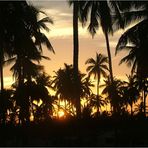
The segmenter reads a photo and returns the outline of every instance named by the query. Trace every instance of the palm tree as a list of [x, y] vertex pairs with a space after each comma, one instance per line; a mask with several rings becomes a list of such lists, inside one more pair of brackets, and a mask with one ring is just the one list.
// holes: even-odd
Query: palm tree
[[[116, 49], [116, 53], [121, 50], [127, 49], [129, 50], [129, 54], [121, 60], [121, 64], [122, 62], [126, 62], [129, 66], [132, 66], [132, 73], [135, 72], [136, 72], [141, 82], [142, 83], [146, 83], [148, 75], [147, 76], [148, 69], [146, 65], [147, 65], [147, 50], [146, 50], [148, 38], [147, 39], [148, 31], [147, 27], [148, 21], [148, 12], [147, 14], [148, 8], [148, 3], [143, 1], [136, 2], [136, 0], [130, 10], [131, 11], [123, 11], [123, 16], [125, 24], [127, 25], [134, 22], [139, 21], [138, 23], [126, 31], [120, 38], [117, 45]], [[147, 88], [145, 87], [143, 87], [143, 91], [144, 93], [143, 97], [144, 107], [145, 108], [146, 104]], [[136, 7], [136, 12], [133, 8], [134, 5], [135, 9]], [[144, 108], [145, 112], [147, 112], [146, 111]]]
[[[0, 25], [1, 29], [1, 53], [0, 51], [1, 59], [0, 63], [1, 79], [1, 90], [3, 90], [3, 67], [4, 55], [5, 51], [10, 57], [17, 55], [17, 64], [12, 68], [17, 69], [18, 66], [18, 75], [20, 83], [23, 83], [24, 77], [24, 66], [22, 70], [22, 64], [24, 64], [23, 62], [27, 61], [26, 65], [30, 63], [30, 67], [36, 67], [34, 63], [32, 63], [32, 59], [34, 60], [38, 60], [38, 62], [41, 58], [40, 54], [41, 56], [42, 48], [41, 43], [45, 44], [48, 48], [49, 49], [53, 51], [53, 49], [49, 41], [45, 35], [41, 32], [41, 28], [45, 29], [46, 31], [50, 31], [49, 30], [45, 23], [53, 23], [51, 19], [48, 17], [46, 17], [38, 21], [38, 17], [39, 11], [35, 8], [33, 6], [29, 6], [27, 2], [26, 1], [23, 1], [19, 2], [14, 2], [16, 3], [10, 2], [2, 2], [1, 5], [2, 6], [0, 9], [1, 13], [0, 13], [2, 16], [6, 15]], [[32, 54], [31, 52], [30, 50], [32, 50]], [[37, 56], [36, 58], [34, 57]], [[9, 62], [11, 61], [10, 59]], [[26, 76], [30, 73], [27, 74]]]
[[48, 38], [41, 30], [43, 30], [47, 32], [51, 31], [50, 30], [48, 26], [47, 27], [47, 23], [52, 24], [53, 24], [53, 22], [51, 18], [47, 16], [44, 17], [39, 20], [39, 17], [40, 13], [46, 15], [44, 12], [38, 9], [33, 6], [30, 6], [28, 11], [30, 11], [30, 14], [27, 16], [29, 20], [27, 21], [30, 21], [30, 24], [28, 24], [28, 27], [32, 26], [30, 29], [29, 27], [31, 34], [32, 39], [34, 36], [34, 42], [39, 51], [42, 52], [43, 48], [42, 45], [46, 45], [46, 46], [48, 50], [53, 52], [54, 54], [54, 50]]
[[13, 108], [13, 95], [14, 91], [11, 89], [6, 89], [8, 90], [4, 89], [3, 92], [3, 94], [0, 94], [1, 97], [0, 102], [0, 113], [1, 121], [0, 119], [1, 123], [5, 124], [7, 120], [8, 113], [8, 109], [10, 114], [10, 112]]
[[[12, 56], [12, 51], [14, 48], [14, 33], [13, 31], [15, 27], [12, 25], [11, 27], [12, 22], [14, 22], [14, 16], [17, 16], [17, 21], [19, 22], [21, 18], [21, 21], [23, 16], [21, 16], [23, 8], [27, 5], [26, 1], [19, 2], [13, 3], [14, 2], [10, 2], [6, 1], [8, 2], [2, 2], [0, 8], [0, 16], [3, 21], [1, 21], [0, 26], [1, 27], [0, 34], [0, 49], [1, 47], [0, 54], [0, 68], [1, 86], [1, 98], [4, 98], [5, 96], [4, 86], [3, 77], [3, 70], [4, 62], [5, 58], [8, 58]], [[20, 23], [17, 23], [17, 25], [20, 25]], [[15, 15], [18, 14], [20, 15]]]
[[[38, 16], [40, 12], [40, 11], [35, 8], [36, 7], [30, 6], [28, 11], [30, 15], [30, 16], [27, 15], [29, 18], [28, 22], [29, 21], [32, 23], [30, 24], [28, 24], [28, 28], [24, 30], [23, 39], [23, 44], [21, 40], [21, 45], [17, 48], [15, 53], [20, 60], [22, 59], [23, 62], [25, 56], [26, 59], [27, 57], [34, 60], [38, 61], [38, 62], [43, 58], [50, 59], [46, 57], [44, 57], [41, 55], [42, 51], [42, 44], [45, 44], [50, 51], [54, 52], [53, 48], [48, 39], [45, 35], [45, 34], [41, 32], [41, 29], [45, 29], [45, 31], [49, 31], [49, 29], [46, 25], [45, 23], [53, 23], [51, 19], [48, 17], [42, 18], [42, 19], [38, 21]], [[24, 52], [21, 51], [21, 53], [20, 54], [20, 49], [22, 48], [23, 45], [23, 49], [22, 49]], [[29, 53], [28, 49], [28, 47], [31, 51]], [[30, 25], [33, 26], [29, 28]], [[34, 38], [34, 41], [31, 39]], [[15, 41], [18, 42], [18, 40]], [[29, 31], [29, 35], [28, 33]], [[18, 44], [17, 42], [16, 44]]]
[[124, 88], [124, 96], [123, 94], [124, 98], [124, 100], [125, 98], [131, 107], [131, 116], [133, 116], [133, 103], [136, 103], [139, 98], [139, 92], [137, 88], [137, 83], [136, 76], [134, 75], [130, 75], [128, 76], [127, 74], [128, 82], [125, 82], [124, 85], [125, 85]]
[[75, 76], [75, 81], [73, 82], [75, 82], [74, 86], [75, 84], [76, 94], [75, 92], [75, 97], [77, 101], [76, 102], [76, 109], [78, 120], [81, 116], [81, 110], [80, 99], [79, 84], [79, 71], [78, 73], [79, 69], [78, 65], [79, 49], [79, 42], [78, 27], [78, 20], [79, 6], [79, 2], [80, 4], [79, 0], [73, 0], [75, 1], [71, 0], [73, 1], [70, 0], [69, 3], [71, 5], [73, 5], [73, 64]]
[[143, 109], [144, 109], [144, 105], [143, 102], [138, 103], [140, 104], [134, 105], [136, 106], [135, 111], [136, 113], [142, 116], [144, 112]]
[[[146, 83], [147, 74], [148, 70], [146, 65], [147, 61], [147, 56], [146, 58], [147, 52], [146, 48], [148, 39], [147, 36], [148, 32], [147, 28], [148, 20], [147, 9], [148, 11], [148, 4], [147, 2], [143, 2], [139, 1], [141, 2], [134, 2], [134, 4], [136, 7], [137, 8], [136, 11], [132, 11], [135, 9], [131, 9], [128, 13], [127, 11], [123, 13], [123, 16], [125, 20], [126, 24], [128, 24], [132, 22], [135, 22], [135, 20], [139, 20], [139, 22], [135, 25], [126, 31], [120, 38], [117, 45], [116, 49], [116, 53], [121, 50], [127, 49], [130, 51], [128, 55], [121, 60], [121, 64], [122, 62], [126, 62], [129, 66], [132, 66], [132, 73], [136, 72], [138, 76], [139, 82], [143, 84]], [[144, 103], [146, 107], [146, 105], [147, 88], [143, 87], [144, 94], [143, 97]]]
[[[13, 53], [13, 55], [17, 55], [15, 56], [17, 57], [12, 59], [16, 59], [16, 62], [11, 69], [12, 70], [13, 70], [15, 78], [18, 79], [18, 85], [20, 88], [17, 90], [19, 91], [21, 87], [25, 91], [26, 87], [24, 85], [24, 79], [31, 83], [31, 79], [36, 76], [43, 68], [43, 66], [38, 65], [33, 62], [34, 61], [41, 62], [39, 61], [43, 58], [49, 59], [49, 58], [42, 56], [42, 44], [45, 44], [49, 50], [53, 51], [54, 52], [52, 47], [48, 39], [45, 35], [45, 34], [40, 31], [41, 29], [42, 28], [47, 30], [48, 31], [49, 30], [45, 23], [47, 22], [52, 23], [51, 19], [47, 17], [42, 19], [38, 21], [38, 15], [40, 11], [39, 11], [35, 8], [32, 6], [28, 6], [24, 13], [25, 17], [27, 17], [27, 20], [25, 25], [23, 24], [22, 23], [19, 29], [21, 30], [21, 34], [19, 34], [16, 30], [15, 33], [15, 37], [14, 42], [15, 46]], [[17, 93], [21, 95], [21, 97], [22, 101], [20, 105], [22, 109], [25, 102], [29, 101], [29, 96], [27, 96], [19, 93]], [[27, 113], [29, 110], [27, 106], [23, 109], [25, 109]], [[16, 27], [16, 23], [12, 24]], [[29, 105], [29, 102], [25, 104]], [[30, 115], [27, 115], [27, 119], [28, 117]], [[24, 111], [19, 110], [22, 112]], [[10, 62], [12, 61], [11, 59]]]
[[113, 83], [111, 83], [109, 76], [105, 81], [104, 79], [105, 84], [100, 87], [105, 87], [102, 92], [102, 94], [105, 94], [106, 96], [106, 100], [110, 100], [109, 101], [111, 105], [111, 111], [113, 111], [113, 114], [120, 114], [121, 110], [123, 106], [123, 96], [122, 89], [124, 85], [125, 84], [121, 81], [115, 78], [114, 79]]
[[82, 115], [83, 119], [90, 119], [92, 116], [92, 107], [89, 105], [85, 106], [84, 106], [82, 111]]
[[146, 118], [146, 100], [148, 92], [147, 87], [148, 89], [147, 85], [148, 87], [148, 81], [146, 77], [145, 79], [143, 78], [138, 76], [137, 79], [137, 87], [140, 93], [141, 91], [142, 95], [142, 97], [141, 95], [143, 105], [144, 115]]
[[[147, 28], [148, 20], [144, 20], [128, 30], [121, 36], [118, 43], [116, 49], [117, 54], [119, 50], [128, 50], [129, 52], [129, 54], [123, 58], [121, 59], [120, 64], [124, 63], [123, 62], [127, 63], [127, 65], [131, 67], [132, 65], [132, 69], [131, 71], [132, 73], [136, 73], [138, 77], [140, 83], [144, 84], [146, 86], [147, 80], [148, 74], [147, 76], [148, 71], [147, 64], [147, 47], [148, 37], [147, 39], [148, 30]], [[142, 86], [144, 92], [144, 96], [143, 97], [145, 104], [144, 106], [146, 106], [146, 105], [147, 87], [143, 87]]]
[[98, 95], [100, 96], [93, 94], [92, 93], [89, 97], [90, 101], [90, 106], [95, 107], [93, 108], [97, 108], [97, 114], [96, 114], [97, 116], [97, 118], [100, 113], [100, 111], [101, 107], [107, 104], [106, 99], [105, 101], [101, 95]]
[[70, 99], [73, 103], [75, 98], [74, 97], [75, 90], [74, 89], [75, 86], [74, 85], [73, 74], [74, 76], [73, 72], [72, 65], [68, 65], [66, 64], [64, 65], [65, 67], [66, 68], [62, 69], [61, 68], [56, 72], [55, 73], [54, 79], [52, 83], [53, 83], [53, 86], [56, 91], [56, 96], [60, 95], [60, 98], [63, 98], [67, 100], [68, 102], [69, 100]]
[[112, 0], [106, 1], [108, 0], [102, 1], [96, 1], [86, 0], [88, 1], [83, 1], [80, 6], [80, 21], [81, 21], [83, 26], [84, 26], [89, 22], [88, 30], [92, 35], [93, 36], [95, 35], [100, 25], [102, 28], [102, 30], [105, 36], [107, 50], [109, 63], [109, 66], [111, 81], [113, 81], [113, 74], [112, 65], [111, 54], [110, 50], [109, 39], [108, 35], [111, 34], [117, 30], [122, 28], [123, 29], [131, 22], [130, 18], [126, 19], [126, 21], [122, 12], [126, 11], [128, 12], [131, 8], [134, 5], [138, 6], [138, 1], [135, 5], [135, 2], [133, 1], [126, 2], [122, 1], [110, 1]]
[[[112, 83], [113, 81], [113, 77], [112, 66], [111, 55], [109, 41], [108, 34], [113, 33], [113, 27], [112, 29], [113, 20], [111, 16], [112, 15], [112, 11], [110, 10], [114, 10], [116, 13], [116, 17], [117, 15], [119, 19], [120, 18], [118, 25], [120, 24], [120, 27], [122, 24], [121, 19], [122, 19], [120, 15], [120, 11], [117, 4], [119, 3], [115, 1], [93, 1], [87, 0], [89, 1], [84, 1], [84, 3], [81, 7], [81, 15], [80, 17], [83, 25], [86, 25], [86, 23], [88, 20], [89, 17], [90, 19], [88, 29], [89, 31], [92, 35], [93, 36], [96, 34], [97, 30], [99, 27], [99, 25], [101, 25], [104, 35], [105, 35], [106, 43], [107, 50], [109, 63], [109, 70]], [[90, 13], [90, 17], [89, 15]]]
[[0, 28], [0, 70], [1, 86], [1, 91], [2, 93], [4, 89], [3, 74], [3, 67], [4, 61], [6, 57], [10, 57], [11, 56], [11, 52], [10, 52], [13, 48], [12, 40], [14, 33], [13, 35], [12, 30], [13, 26], [12, 25], [10, 30], [10, 25], [12, 21], [15, 21], [12, 19], [12, 15], [14, 14], [18, 14], [16, 12], [17, 10], [19, 14], [22, 12], [16, 9], [19, 7], [22, 8], [24, 7], [22, 6], [26, 4], [25, 1], [21, 2], [17, 2], [17, 5], [12, 2], [8, 1], [3, 1], [2, 3], [1, 1], [0, 10], [0, 17], [2, 21], [1, 21], [0, 26], [1, 30]]
[[[75, 84], [75, 81], [74, 76], [75, 78], [74, 72], [74, 68], [70, 65], [65, 64], [65, 68], [61, 69], [59, 69], [56, 73], [55, 71], [56, 76], [55, 74], [53, 82], [53, 87], [55, 88], [56, 92], [56, 96], [59, 96], [59, 98], [65, 99], [69, 102], [72, 102], [77, 108], [77, 101], [75, 97], [76, 90], [75, 87], [77, 87], [73, 84]], [[82, 75], [79, 71], [79, 79], [80, 97], [82, 98], [91, 93], [90, 87], [94, 86], [92, 85], [90, 80], [86, 77], [85, 76], [83, 73]]]
[[[31, 97], [31, 102], [33, 106], [33, 101], [37, 101], [37, 103], [40, 99], [42, 100], [42, 104], [41, 105], [36, 107], [36, 111], [35, 112], [37, 112], [39, 113], [40, 110], [40, 116], [41, 114], [40, 118], [47, 119], [49, 118], [49, 115], [52, 115], [52, 111], [53, 105], [52, 107], [53, 99], [51, 95], [50, 96], [48, 89], [46, 88], [51, 88], [51, 79], [50, 79], [51, 77], [44, 72], [40, 74], [39, 74], [33, 79], [36, 79], [27, 85], [28, 89], [27, 91], [29, 96]], [[36, 113], [32, 113], [34, 114], [32, 115], [36, 116]], [[33, 110], [33, 109], [31, 110], [34, 112]]]
[[129, 52], [129, 54], [122, 59], [121, 58], [120, 64], [123, 64], [121, 63], [126, 62], [128, 66], [132, 66], [132, 70], [131, 71], [132, 73], [136, 72], [139, 76], [146, 77], [147, 75], [147, 67], [145, 66], [147, 61], [146, 58], [147, 52], [146, 48], [147, 44], [147, 35], [148, 31], [147, 27], [148, 21], [146, 20], [145, 20], [131, 28], [132, 29], [128, 29], [120, 38], [116, 47], [116, 55], [119, 51], [124, 50], [130, 51]]
[[108, 61], [107, 57], [104, 56], [104, 55], [96, 53], [96, 59], [90, 58], [85, 62], [85, 64], [89, 64], [89, 65], [86, 70], [89, 74], [89, 76], [94, 75], [94, 79], [97, 79], [97, 88], [96, 86], [97, 90], [97, 95], [96, 97], [98, 97], [95, 99], [99, 101], [99, 87], [101, 76], [101, 74], [104, 78], [105, 77], [107, 76], [106, 71], [108, 71], [108, 69], [107, 65]]

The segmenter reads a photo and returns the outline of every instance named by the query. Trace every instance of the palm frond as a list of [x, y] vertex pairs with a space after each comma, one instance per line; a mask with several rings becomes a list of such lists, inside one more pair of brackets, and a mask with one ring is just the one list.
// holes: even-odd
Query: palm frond
[[97, 62], [92, 58], [88, 58], [90, 59], [86, 60], [85, 64], [95, 64]]
[[17, 57], [12, 57], [14, 58], [11, 58], [3, 62], [4, 66], [8, 66], [14, 62], [15, 62], [16, 58]]

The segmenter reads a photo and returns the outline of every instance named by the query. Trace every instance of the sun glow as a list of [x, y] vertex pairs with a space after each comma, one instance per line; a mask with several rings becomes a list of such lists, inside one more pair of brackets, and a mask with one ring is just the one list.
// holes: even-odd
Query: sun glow
[[58, 112], [58, 116], [59, 118], [64, 117], [65, 114], [63, 110], [59, 110]]

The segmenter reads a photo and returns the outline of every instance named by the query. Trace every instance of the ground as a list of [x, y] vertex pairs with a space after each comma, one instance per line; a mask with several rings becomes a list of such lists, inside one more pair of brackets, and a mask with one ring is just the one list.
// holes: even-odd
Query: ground
[[104, 121], [95, 120], [93, 119], [94, 120], [73, 121], [75, 120], [67, 121], [49, 121], [38, 124], [32, 123], [26, 125], [20, 126], [5, 125], [0, 127], [0, 146], [148, 146], [148, 140], [147, 142], [148, 137], [147, 133], [148, 133], [147, 119], [143, 120], [135, 120], [135, 119], [123, 121], [123, 120], [118, 121], [114, 121], [109, 119]]

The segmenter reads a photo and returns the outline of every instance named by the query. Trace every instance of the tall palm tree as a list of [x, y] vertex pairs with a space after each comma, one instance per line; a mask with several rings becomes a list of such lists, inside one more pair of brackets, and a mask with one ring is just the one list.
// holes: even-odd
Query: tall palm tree
[[[93, 37], [96, 33], [98, 28], [99, 28], [99, 24], [102, 28], [102, 30], [105, 36], [107, 50], [109, 63], [109, 68], [111, 80], [113, 83], [113, 76], [112, 67], [111, 54], [109, 42], [109, 39], [108, 34], [113, 33], [112, 22], [111, 11], [112, 13], [111, 8], [114, 9], [115, 12], [117, 12], [117, 15], [120, 19], [121, 21], [120, 12], [120, 11], [117, 5], [116, 1], [110, 1], [110, 5], [108, 1], [95, 1], [87, 0], [89, 1], [84, 1], [84, 3], [82, 7], [81, 8], [81, 20], [84, 26], [85, 24], [86, 26], [86, 22], [88, 22], [88, 18], [90, 18], [88, 29], [89, 31], [92, 35]], [[90, 13], [90, 17], [89, 15]]]
[[[1, 21], [0, 26], [1, 27], [0, 34], [0, 48], [1, 46], [0, 55], [0, 67], [1, 85], [1, 92], [2, 94], [4, 90], [3, 75], [3, 66], [5, 58], [8, 57], [8, 58], [12, 56], [13, 55], [12, 52], [14, 48], [14, 40], [15, 36], [14, 31], [16, 26], [11, 25], [13, 21], [14, 22], [15, 22], [15, 18], [17, 18], [17, 28], [18, 26], [20, 27], [21, 22], [24, 18], [22, 14], [22, 10], [24, 10], [24, 9], [27, 5], [26, 1], [18, 2], [14, 3], [9, 1], [5, 2], [3, 2], [1, 3], [0, 12], [0, 16], [3, 21]], [[3, 98], [4, 96], [0, 97]], [[25, 25], [24, 26], [25, 28]]]
[[[96, 59], [90, 58], [85, 62], [85, 64], [89, 64], [89, 65], [86, 70], [89, 74], [89, 76], [94, 75], [94, 79], [97, 79], [97, 87], [96, 85], [97, 91], [97, 97], [96, 95], [97, 98], [95, 99], [99, 101], [99, 87], [101, 76], [101, 74], [104, 78], [105, 76], [106, 78], [108, 69], [107, 65], [108, 61], [107, 57], [101, 54], [98, 55], [98, 53], [96, 53]], [[99, 108], [98, 109], [99, 111]]]
[[81, 117], [81, 110], [80, 99], [79, 84], [78, 85], [79, 81], [79, 75], [78, 77], [79, 73], [78, 75], [79, 71], [78, 73], [79, 69], [78, 65], [79, 49], [79, 42], [78, 27], [78, 22], [79, 6], [79, 2], [80, 4], [79, 0], [70, 0], [69, 3], [71, 5], [73, 5], [73, 63], [75, 79], [75, 88], [76, 90], [75, 97], [77, 101], [76, 102], [77, 106], [76, 104], [77, 115], [78, 119]]
[[[19, 34], [15, 27], [14, 31], [13, 29], [15, 35], [14, 42], [14, 46], [13, 55], [16, 55], [16, 62], [13, 66], [11, 70], [13, 70], [14, 74], [18, 80], [19, 87], [23, 89], [27, 89], [24, 85], [24, 79], [31, 83], [31, 79], [36, 76], [43, 67], [34, 63], [33, 61], [35, 61], [39, 62], [43, 58], [49, 59], [49, 58], [42, 56], [42, 44], [45, 44], [49, 50], [54, 51], [47, 37], [41, 31], [42, 28], [47, 31], [50, 29], [46, 26], [45, 22], [52, 23], [52, 20], [48, 17], [42, 18], [42, 19], [38, 21], [38, 15], [41, 12], [32, 6], [28, 6], [24, 11], [24, 16], [26, 20], [21, 24], [19, 29], [21, 33], [20, 32]], [[22, 90], [21, 93], [23, 94], [17, 93], [21, 95], [21, 97], [17, 96], [22, 99], [21, 106], [22, 109], [25, 102], [25, 101], [28, 102], [26, 107], [24, 108], [28, 113], [29, 109], [29, 97], [22, 93]], [[29, 115], [30, 114], [26, 114], [26, 120], [29, 120], [27, 119]], [[14, 21], [13, 25], [16, 27], [17, 24]], [[24, 112], [20, 110], [22, 113]]]
[[130, 10], [130, 9], [133, 5], [134, 1], [125, 2], [123, 1], [110, 1], [112, 0], [106, 1], [108, 0], [102, 1], [96, 1], [86, 0], [88, 1], [83, 1], [80, 6], [80, 19], [82, 23], [83, 27], [84, 26], [89, 22], [88, 30], [89, 30], [93, 37], [95, 35], [99, 27], [101, 26], [103, 32], [105, 37], [107, 50], [109, 62], [109, 67], [111, 80], [113, 83], [113, 75], [112, 64], [111, 53], [110, 48], [109, 39], [108, 35], [113, 34], [117, 30], [122, 28], [122, 29], [126, 27], [130, 20], [130, 19], [127, 21], [125, 21], [123, 16], [121, 12]]

